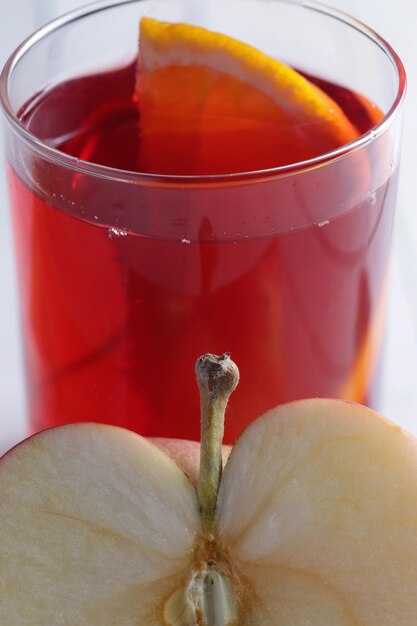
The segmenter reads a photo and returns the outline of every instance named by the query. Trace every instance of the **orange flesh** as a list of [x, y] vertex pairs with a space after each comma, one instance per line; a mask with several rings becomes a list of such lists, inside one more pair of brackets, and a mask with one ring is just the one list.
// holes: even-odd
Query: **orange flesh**
[[138, 98], [140, 114], [141, 143], [139, 169], [148, 172], [170, 174], [215, 174], [266, 169], [306, 160], [331, 150], [355, 138], [357, 134], [347, 128], [345, 137], [334, 134], [327, 120], [317, 119], [313, 135], [310, 123], [295, 122], [268, 97], [254, 88], [231, 76], [219, 74], [208, 68], [198, 67], [170, 66], [140, 75]]

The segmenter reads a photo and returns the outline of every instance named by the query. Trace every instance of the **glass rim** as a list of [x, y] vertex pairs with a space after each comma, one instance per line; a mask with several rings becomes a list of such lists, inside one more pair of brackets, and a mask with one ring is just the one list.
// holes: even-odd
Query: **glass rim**
[[[14, 112], [9, 99], [9, 82], [16, 67], [22, 58], [40, 41], [52, 33], [90, 15], [125, 5], [138, 3], [144, 0], [101, 0], [68, 12], [42, 26], [25, 39], [8, 58], [0, 75], [0, 104], [7, 121], [32, 149], [54, 163], [83, 174], [133, 184], [189, 187], [237, 185], [247, 182], [259, 182], [300, 173], [321, 167], [346, 157], [374, 141], [390, 127], [401, 108], [406, 92], [406, 73], [402, 61], [391, 45], [374, 30], [347, 13], [316, 0], [304, 0], [301, 4], [302, 8], [323, 14], [357, 31], [378, 46], [390, 61], [396, 72], [398, 83], [397, 92], [390, 108], [376, 125], [356, 139], [333, 150], [309, 159], [285, 165], [258, 170], [228, 173], [227, 174], [191, 175], [158, 174], [120, 169], [81, 160], [52, 147], [25, 128], [21, 121]], [[273, 0], [287, 4], [294, 4], [294, 0]]]

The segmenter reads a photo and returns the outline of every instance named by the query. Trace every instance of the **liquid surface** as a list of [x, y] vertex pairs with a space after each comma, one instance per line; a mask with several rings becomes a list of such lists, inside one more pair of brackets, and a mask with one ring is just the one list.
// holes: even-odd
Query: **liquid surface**
[[[39, 180], [37, 190], [22, 170], [10, 175], [18, 259], [32, 431], [68, 421], [94, 421], [115, 423], [137, 430], [140, 434], [199, 439], [199, 403], [193, 368], [196, 357], [205, 352], [231, 352], [241, 371], [241, 384], [231, 399], [226, 426], [226, 441], [231, 443], [256, 416], [279, 403], [310, 396], [346, 397], [369, 403], [377, 369], [388, 248], [391, 234], [396, 182], [395, 175], [373, 190], [370, 165], [379, 166], [382, 148], [334, 165], [325, 173], [318, 170], [286, 182], [279, 181], [214, 192], [203, 187], [181, 194], [178, 190], [135, 189], [134, 196], [120, 186], [116, 189], [78, 173], [66, 175], [33, 158], [31, 175]], [[135, 82], [134, 65], [115, 71], [81, 78], [60, 85], [30, 101], [21, 114], [27, 127], [51, 145], [80, 159], [127, 170], [138, 170], [140, 149], [139, 116], [131, 97]], [[346, 89], [314, 78], [340, 105], [361, 134], [370, 128], [380, 113], [368, 101]], [[182, 159], [173, 145], [165, 147], [171, 158]], [[233, 232], [224, 226], [229, 216], [237, 226]], [[282, 226], [286, 220], [299, 226]]]
[[[240, 133], [250, 140], [253, 134], [262, 133], [259, 128], [250, 133], [243, 127], [229, 129], [224, 121], [223, 135], [216, 133], [217, 152], [213, 152], [212, 162], [206, 162], [204, 171], [195, 171], [195, 165], [192, 161], [192, 153], [185, 136], [180, 146], [161, 144], [158, 137], [154, 138], [153, 150], [158, 152], [158, 163], [164, 162], [163, 172], [153, 170], [145, 166], [150, 159], [140, 151], [140, 120], [138, 107], [131, 96], [135, 92], [136, 74], [136, 62], [124, 68], [107, 73], [72, 80], [57, 86], [44, 94], [39, 94], [22, 109], [20, 116], [26, 127], [48, 144], [82, 160], [128, 171], [147, 171], [166, 174], [220, 174], [229, 169], [223, 162], [222, 148], [236, 165], [231, 172], [243, 171], [240, 154], [242, 146], [236, 135]], [[381, 111], [371, 102], [347, 89], [307, 74], [303, 75], [330, 96], [341, 108], [357, 130], [359, 135], [368, 131], [382, 116]], [[314, 148], [305, 141], [300, 140], [298, 128], [284, 129], [293, 139], [293, 144], [302, 143], [304, 152], [294, 148], [294, 154], [271, 153], [253, 156], [252, 169], [266, 169], [308, 159], [316, 155]], [[265, 120], [263, 132], [273, 134], [273, 123]], [[215, 118], [215, 104], [212, 113], [207, 119]], [[302, 129], [308, 138], [308, 130]], [[169, 123], [175, 124], [174, 117]]]

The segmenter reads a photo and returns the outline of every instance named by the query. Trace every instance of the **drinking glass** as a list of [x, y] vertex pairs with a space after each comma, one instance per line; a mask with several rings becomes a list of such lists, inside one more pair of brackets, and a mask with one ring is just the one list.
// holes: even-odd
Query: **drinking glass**
[[[296, 3], [283, 0], [208, 0], [201, 4], [172, 0], [127, 0], [89, 5], [51, 23], [26, 40], [8, 60], [1, 78], [1, 97], [6, 119], [8, 173], [20, 291], [21, 319], [25, 350], [30, 432], [63, 423], [81, 421], [113, 423], [149, 435], [197, 439], [199, 434], [199, 403], [193, 365], [199, 354], [230, 352], [241, 370], [241, 382], [229, 404], [225, 440], [231, 443], [256, 416], [280, 403], [312, 396], [342, 397], [376, 406], [378, 399], [378, 378], [381, 360], [390, 245], [396, 197], [405, 78], [401, 61], [389, 45], [372, 30], [344, 14], [315, 2]], [[100, 141], [94, 116], [98, 106], [120, 97], [134, 85], [139, 19], [144, 15], [175, 22], [188, 21], [232, 36], [323, 80], [338, 94], [342, 86], [364, 103], [363, 95], [384, 111], [383, 119], [353, 142], [313, 159], [271, 169], [222, 175], [180, 176], [127, 171], [121, 162], [113, 167], [91, 162], [91, 142]], [[31, 109], [39, 109], [39, 99], [60, 84], [72, 87], [42, 100], [43, 111], [36, 124], [30, 122]], [[102, 82], [91, 102], [83, 96], [92, 75]], [[67, 141], [80, 142], [75, 157], [59, 149]]]

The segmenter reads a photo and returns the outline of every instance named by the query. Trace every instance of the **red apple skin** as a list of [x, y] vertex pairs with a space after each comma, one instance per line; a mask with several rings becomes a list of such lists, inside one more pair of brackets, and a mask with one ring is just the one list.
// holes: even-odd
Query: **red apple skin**
[[[150, 441], [176, 463], [187, 476], [192, 484], [196, 487], [198, 479], [200, 460], [200, 443], [193, 441], [163, 438], [149, 438]], [[225, 465], [233, 446], [223, 445], [222, 449], [223, 465]]]
[[[196, 487], [198, 480], [200, 460], [200, 443], [195, 441], [166, 438], [153, 438], [151, 436], [148, 440], [175, 462], [178, 466], [187, 476], [192, 484]], [[2, 455], [0, 453], [0, 461], [11, 453], [18, 447], [29, 442], [32, 438], [37, 436], [38, 433], [28, 437], [20, 442], [16, 444]], [[225, 465], [233, 446], [223, 445], [222, 449], [223, 465]], [[46, 430], [50, 430], [61, 427], [57, 426]]]
[[[192, 484], [196, 487], [198, 480], [200, 460], [200, 442], [171, 438], [150, 437], [147, 439], [174, 461], [187, 476]], [[40, 433], [35, 433], [19, 442], [3, 454], [0, 453], [0, 461], [23, 443], [27, 442]], [[234, 446], [228, 445], [223, 445], [222, 448], [223, 468], [224, 467]], [[354, 405], [359, 404], [355, 402], [347, 400], [341, 400], [342, 403]], [[367, 409], [380, 418], [377, 412]], [[296, 404], [302, 401], [295, 401], [289, 404]], [[59, 426], [51, 427], [51, 429], [61, 427]]]

